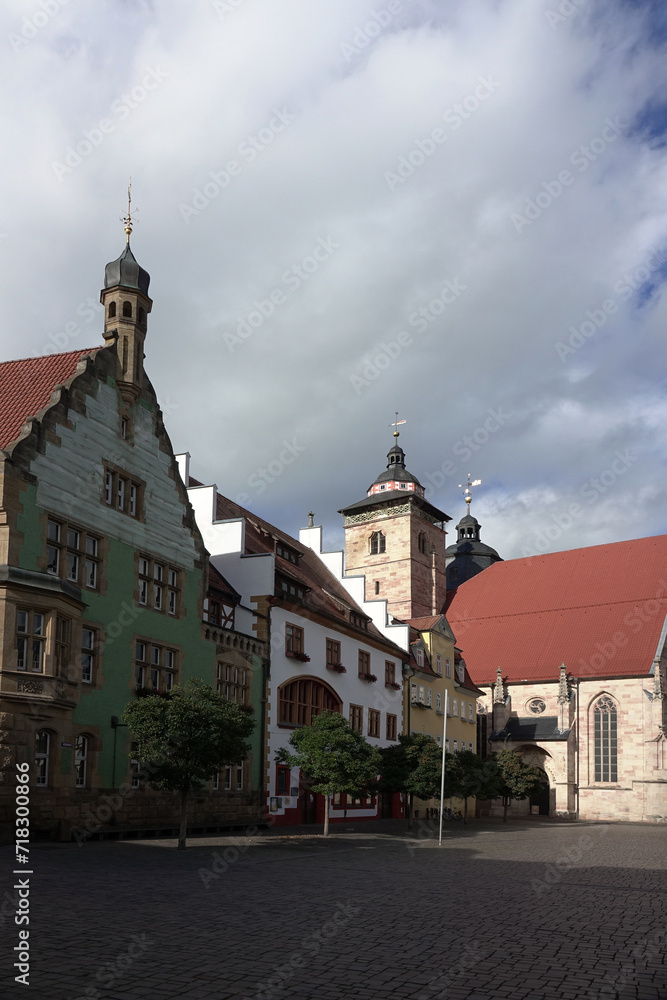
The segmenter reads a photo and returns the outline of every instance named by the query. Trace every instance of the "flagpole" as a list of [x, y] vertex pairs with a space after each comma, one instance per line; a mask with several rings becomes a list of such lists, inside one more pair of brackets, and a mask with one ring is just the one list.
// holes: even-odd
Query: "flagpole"
[[440, 798], [440, 809], [439, 838], [438, 845], [442, 847], [443, 816], [444, 808], [444, 791], [445, 769], [446, 747], [446, 734], [448, 706], [448, 692], [445, 690], [444, 711], [442, 745], [441, 787]]

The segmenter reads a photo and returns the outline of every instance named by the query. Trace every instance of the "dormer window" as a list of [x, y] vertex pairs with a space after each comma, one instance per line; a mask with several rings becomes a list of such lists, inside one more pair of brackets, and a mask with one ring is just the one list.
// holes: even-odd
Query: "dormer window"
[[368, 622], [366, 618], [352, 611], [350, 613], [350, 620], [351, 624], [359, 628], [366, 630], [368, 626]]
[[283, 558], [295, 565], [297, 565], [299, 560], [299, 554], [294, 550], [280, 543], [276, 543], [276, 554], [282, 558]]

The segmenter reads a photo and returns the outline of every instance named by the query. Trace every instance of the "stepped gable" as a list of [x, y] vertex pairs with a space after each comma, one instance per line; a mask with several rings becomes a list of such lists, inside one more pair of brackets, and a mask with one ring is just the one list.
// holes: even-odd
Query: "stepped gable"
[[30, 416], [36, 416], [50, 404], [52, 394], [57, 386], [64, 384], [75, 375], [80, 361], [87, 356], [94, 356], [100, 347], [38, 357], [28, 358], [0, 363], [0, 396], [2, 403], [0, 414], [0, 448], [5, 449], [20, 436], [23, 424]]
[[573, 678], [652, 675], [654, 659], [661, 654], [667, 629], [667, 535], [657, 536], [495, 563], [448, 595], [444, 610], [465, 655], [466, 663], [476, 684], [493, 684], [499, 666], [508, 682], [556, 680], [561, 662]]
[[[342, 623], [362, 636], [376, 640], [385, 648], [391, 648], [397, 657], [405, 658], [405, 652], [389, 640], [380, 632], [369, 617], [353, 600], [347, 591], [329, 570], [314, 551], [258, 516], [218, 493], [215, 517], [219, 520], [242, 518], [246, 520], [246, 554], [260, 554], [275, 551], [275, 543], [280, 542], [299, 555], [296, 564], [275, 553], [276, 570], [282, 576], [294, 581], [305, 589], [303, 607]], [[367, 629], [361, 628], [350, 621], [350, 610], [367, 622]], [[195, 485], [195, 481], [191, 479], [189, 485]]]

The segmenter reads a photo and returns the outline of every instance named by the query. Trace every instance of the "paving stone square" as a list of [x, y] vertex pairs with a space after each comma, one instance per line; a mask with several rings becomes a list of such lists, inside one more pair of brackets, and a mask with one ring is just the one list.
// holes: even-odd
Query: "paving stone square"
[[274, 830], [253, 838], [192, 839], [186, 852], [176, 852], [171, 843], [145, 840], [32, 845], [30, 887], [30, 986], [15, 983], [12, 963], [19, 928], [14, 925], [14, 851], [1, 848], [0, 995], [4, 1000], [172, 1000], [488, 1000], [492, 998], [558, 1000], [659, 1000], [667, 997], [667, 830], [659, 826], [517, 822], [447, 824], [443, 845], [420, 835], [338, 830], [326, 841], [320, 836], [277, 836]]

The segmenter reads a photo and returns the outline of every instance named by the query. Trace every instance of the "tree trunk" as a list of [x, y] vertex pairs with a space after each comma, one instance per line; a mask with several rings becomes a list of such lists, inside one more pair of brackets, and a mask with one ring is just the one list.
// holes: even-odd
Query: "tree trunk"
[[507, 824], [507, 812], [509, 804], [510, 803], [505, 800], [504, 799], [503, 806], [503, 822]]
[[179, 835], [177, 849], [182, 850], [186, 850], [187, 822], [187, 816], [188, 800], [189, 786], [187, 785], [181, 789], [181, 811]]
[[407, 806], [408, 830], [412, 830], [414, 826], [413, 819], [413, 793], [411, 792], [408, 795]]
[[329, 834], [329, 816], [330, 800], [330, 796], [325, 795], [325, 806], [324, 825], [324, 829], [323, 834], [326, 838]]

